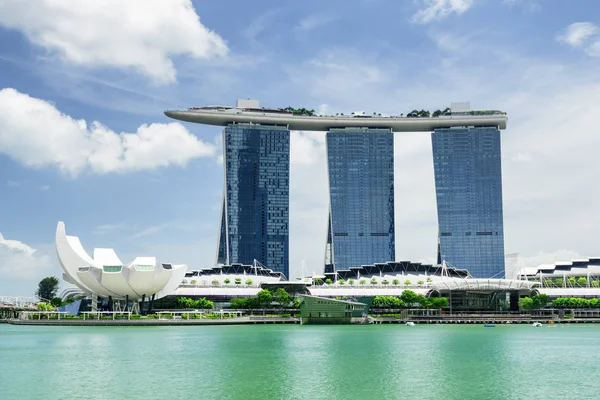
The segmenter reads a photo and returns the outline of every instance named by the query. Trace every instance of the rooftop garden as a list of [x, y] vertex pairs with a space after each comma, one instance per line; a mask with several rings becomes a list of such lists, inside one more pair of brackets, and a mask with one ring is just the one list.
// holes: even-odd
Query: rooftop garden
[[285, 111], [290, 112], [294, 115], [296, 115], [315, 116], [316, 114], [314, 109], [299, 108], [297, 109], [290, 106], [289, 106], [285, 108], [279, 108], [280, 111]]
[[[498, 110], [476, 110], [453, 113], [449, 107], [442, 109], [438, 109], [431, 111], [422, 109], [420, 110], [415, 109], [405, 115], [402, 113], [398, 115], [387, 116], [377, 112], [374, 112], [370, 115], [364, 112], [353, 112], [349, 114], [340, 113], [336, 113], [335, 116], [346, 117], [364, 118], [379, 117], [390, 117], [395, 118], [399, 117], [414, 118], [426, 118], [456, 115], [472, 115], [476, 116], [489, 115], [506, 115], [506, 113]], [[335, 115], [325, 115], [317, 114], [314, 109], [300, 108], [289, 107], [276, 109], [277, 111], [289, 113], [298, 116], [315, 116], [332, 117]]]

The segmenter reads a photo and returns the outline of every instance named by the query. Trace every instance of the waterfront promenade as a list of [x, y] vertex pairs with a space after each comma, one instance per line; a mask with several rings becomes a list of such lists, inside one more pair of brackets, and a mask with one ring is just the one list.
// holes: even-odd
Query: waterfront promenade
[[37, 326], [172, 326], [225, 325], [241, 325], [264, 324], [296, 324], [300, 323], [300, 318], [290, 317], [275, 317], [247, 316], [245, 317], [219, 319], [185, 319], [181, 318], [173, 319], [93, 319], [84, 320], [78, 319], [15, 319], [6, 320], [7, 323], [12, 325]]

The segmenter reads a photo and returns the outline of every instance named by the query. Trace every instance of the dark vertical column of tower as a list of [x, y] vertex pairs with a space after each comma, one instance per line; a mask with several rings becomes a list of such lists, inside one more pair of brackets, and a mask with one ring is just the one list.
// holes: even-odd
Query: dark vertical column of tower
[[289, 278], [289, 188], [290, 134], [288, 129], [282, 127], [239, 124], [232, 124], [225, 128], [223, 135], [225, 178], [225, 188], [217, 257], [217, 263], [230, 264], [237, 263], [252, 264], [255, 259], [268, 268], [282, 273]]
[[325, 262], [331, 270], [331, 263], [338, 270], [344, 270], [362, 265], [395, 260], [394, 201], [394, 173], [393, 134], [390, 129], [345, 128], [347, 129], [331, 129], [326, 135], [330, 197], [330, 212], [328, 224], [328, 233]]
[[468, 269], [474, 278], [504, 277], [504, 251], [500, 132], [497, 128], [483, 127], [481, 128], [461, 128], [437, 129], [432, 134], [432, 140], [439, 232], [438, 259], [448, 262], [457, 268]]

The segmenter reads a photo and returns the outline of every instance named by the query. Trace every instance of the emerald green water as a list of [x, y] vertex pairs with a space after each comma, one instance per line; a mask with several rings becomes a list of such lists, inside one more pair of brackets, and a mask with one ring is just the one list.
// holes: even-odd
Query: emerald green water
[[480, 326], [391, 325], [365, 326], [307, 326], [283, 325], [171, 327], [23, 327], [0, 324], [0, 399], [347, 399], [549, 399], [600, 399], [600, 325], [575, 325], [534, 327], [510, 325], [487, 328]]

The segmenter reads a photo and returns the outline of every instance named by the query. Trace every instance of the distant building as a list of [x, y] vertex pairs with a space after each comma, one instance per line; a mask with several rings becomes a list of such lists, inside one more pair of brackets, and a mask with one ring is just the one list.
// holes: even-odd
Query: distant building
[[432, 140], [439, 232], [438, 261], [446, 261], [456, 268], [468, 270], [474, 278], [504, 277], [505, 271], [503, 221], [500, 132], [496, 127], [470, 127], [461, 128], [435, 129], [432, 134]]
[[223, 130], [223, 148], [225, 177], [220, 230], [217, 253], [217, 264], [253, 264], [255, 259], [267, 268], [289, 277], [289, 177], [290, 155], [290, 134], [286, 127], [245, 124], [231, 124]]
[[330, 207], [326, 248], [325, 265], [334, 266], [336, 270], [347, 270], [352, 267], [395, 260], [394, 209], [394, 139], [391, 129], [346, 128], [329, 130], [326, 135], [330, 200]]

